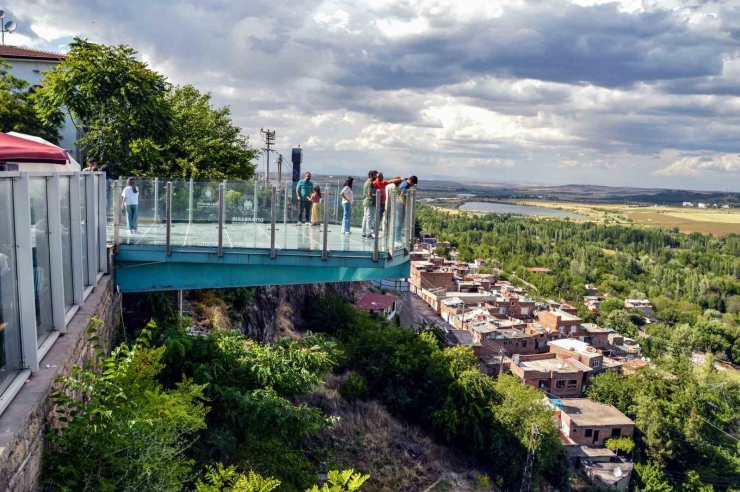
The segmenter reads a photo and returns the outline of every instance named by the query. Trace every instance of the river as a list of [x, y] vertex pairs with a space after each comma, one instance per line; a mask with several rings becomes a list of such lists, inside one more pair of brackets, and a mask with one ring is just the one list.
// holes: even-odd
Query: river
[[546, 216], [562, 218], [568, 218], [576, 220], [588, 220], [586, 216], [574, 213], [568, 211], [551, 208], [500, 203], [490, 202], [467, 202], [458, 208], [463, 211], [480, 212], [488, 212], [504, 214], [529, 215]]

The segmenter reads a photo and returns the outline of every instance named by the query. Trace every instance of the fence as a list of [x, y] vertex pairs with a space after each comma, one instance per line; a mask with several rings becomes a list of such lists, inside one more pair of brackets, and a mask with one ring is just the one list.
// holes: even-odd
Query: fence
[[[359, 236], [363, 212], [362, 199], [356, 200], [350, 209], [349, 224], [344, 221], [344, 209], [340, 195], [341, 186], [336, 183], [318, 182], [314, 184], [322, 196], [318, 203], [298, 199], [295, 182], [275, 187], [263, 181], [202, 181], [175, 179], [149, 178], [135, 181], [138, 191], [137, 224], [129, 224], [130, 217], [118, 208], [118, 200], [114, 205], [111, 236], [115, 245], [165, 246], [169, 255], [174, 247], [215, 248], [220, 256], [230, 248], [269, 249], [272, 259], [283, 250], [321, 250], [324, 260], [334, 251], [353, 251], [371, 253], [377, 262], [381, 252], [393, 256], [399, 250], [410, 250], [412, 246], [416, 195], [413, 189], [403, 196], [397, 193], [389, 194], [388, 203], [374, 208], [374, 237], [371, 241]], [[122, 178], [113, 184], [115, 196], [120, 196], [126, 183]], [[384, 197], [378, 190], [375, 202], [381, 203]]]
[[0, 172], [0, 413], [4, 410], [31, 373], [38, 371], [40, 362], [108, 268], [106, 249], [107, 185], [104, 173], [46, 173]]

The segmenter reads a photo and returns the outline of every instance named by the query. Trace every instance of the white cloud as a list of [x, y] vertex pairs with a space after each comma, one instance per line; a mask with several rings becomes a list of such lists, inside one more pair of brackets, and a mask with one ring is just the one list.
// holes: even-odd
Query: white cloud
[[710, 155], [685, 156], [680, 158], [669, 165], [654, 172], [655, 175], [662, 176], [676, 176], [699, 177], [709, 174], [729, 174], [740, 173], [740, 155], [736, 154], [716, 154]]
[[260, 127], [276, 130], [283, 155], [299, 142], [306, 144], [305, 159], [314, 168], [359, 175], [378, 162], [401, 173], [411, 169], [422, 174], [566, 183], [583, 181], [620, 185], [726, 188], [725, 174], [737, 172], [740, 147], [740, 14], [726, 3], [684, 0], [470, 0], [302, 0], [279, 4], [256, 0], [181, 1], [12, 0], [7, 7], [23, 28], [9, 40], [40, 49], [61, 50], [76, 35], [109, 44], [130, 43], [149, 64], [178, 84], [191, 83], [203, 91], [212, 91], [216, 105], [230, 105], [234, 119], [258, 147]]

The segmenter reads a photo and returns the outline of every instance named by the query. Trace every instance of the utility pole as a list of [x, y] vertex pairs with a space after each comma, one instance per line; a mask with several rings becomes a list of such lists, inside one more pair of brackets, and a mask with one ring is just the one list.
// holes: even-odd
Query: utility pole
[[535, 454], [537, 438], [540, 430], [538, 423], [533, 423], [529, 442], [529, 446], [527, 459], [520, 489], [520, 492], [530, 492], [531, 488], [531, 482], [532, 468]]
[[275, 131], [261, 129], [260, 131], [262, 135], [264, 135], [266, 149], [262, 149], [266, 151], [266, 182], [269, 183], [269, 179], [270, 167], [269, 169], [270, 161], [270, 156], [271, 148], [275, 141], [276, 133]]

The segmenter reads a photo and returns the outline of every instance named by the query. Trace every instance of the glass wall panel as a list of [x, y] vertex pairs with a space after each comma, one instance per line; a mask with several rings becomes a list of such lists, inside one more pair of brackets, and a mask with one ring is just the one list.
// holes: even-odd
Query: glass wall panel
[[40, 344], [53, 329], [50, 257], [48, 226], [47, 178], [30, 178], [29, 184], [31, 211], [31, 237], [36, 320], [36, 333]]
[[14, 209], [13, 202], [12, 179], [0, 179], [0, 392], [4, 391], [15, 376], [22, 368], [20, 317], [18, 302], [18, 274], [16, 265], [15, 248]]
[[[82, 252], [83, 274], [83, 279], [85, 287], [90, 286], [89, 277], [88, 252], [87, 233], [88, 228], [87, 219], [87, 206], [86, 179], [89, 175], [82, 174], [79, 178], [80, 197], [81, 219], [81, 234]], [[94, 233], [92, 228], [89, 228], [92, 234]]]
[[71, 220], [70, 186], [71, 178], [68, 176], [60, 176], [60, 204], [62, 247], [62, 253], [64, 284], [64, 293], [65, 311], [69, 310], [74, 304], [73, 293], [72, 239], [71, 234], [72, 227]]

